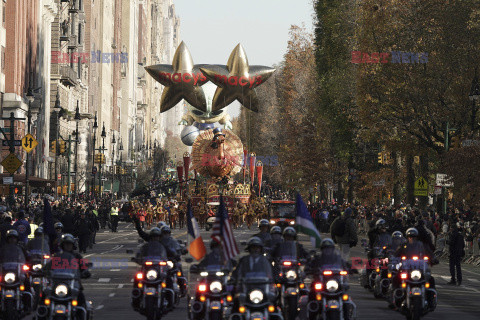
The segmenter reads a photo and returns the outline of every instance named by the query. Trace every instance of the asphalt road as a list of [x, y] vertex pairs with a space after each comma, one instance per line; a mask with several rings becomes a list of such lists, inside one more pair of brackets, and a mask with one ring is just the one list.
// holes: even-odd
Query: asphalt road
[[[129, 249], [135, 252], [139, 248], [138, 236], [132, 224], [120, 223], [118, 234], [103, 230], [97, 234], [97, 244], [84, 256], [93, 262], [92, 277], [84, 282], [86, 299], [93, 301], [94, 309], [94, 318], [107, 320], [142, 319], [143, 317], [131, 309], [130, 299], [133, 277], [137, 269], [137, 265], [129, 261], [132, 255], [125, 252]], [[464, 320], [479, 319], [480, 307], [478, 303], [480, 296], [480, 268], [467, 265], [463, 265], [464, 284], [460, 287], [445, 285], [450, 280], [447, 261], [441, 261], [441, 263], [433, 268], [433, 273], [436, 278], [438, 294], [438, 306], [435, 312], [427, 315], [424, 319], [459, 319]], [[358, 275], [350, 275], [350, 281], [351, 287], [350, 294], [357, 306], [357, 319], [406, 319], [400, 314], [389, 309], [385, 300], [375, 299], [371, 293], [359, 285]], [[176, 309], [162, 319], [172, 320], [186, 319], [187, 315], [186, 302], [185, 297]], [[239, 244], [243, 240], [247, 240], [256, 230], [242, 229], [235, 230], [236, 240], [243, 254], [243, 247]], [[173, 230], [173, 236], [186, 241], [186, 229], [178, 230]], [[364, 257], [361, 247], [357, 247], [352, 250], [351, 257]], [[203, 231], [202, 236], [208, 247], [210, 232]], [[306, 248], [311, 248], [307, 237], [301, 236], [301, 240]], [[193, 276], [190, 282], [190, 291], [195, 289], [195, 277]], [[184, 271], [188, 270], [184, 263]]]

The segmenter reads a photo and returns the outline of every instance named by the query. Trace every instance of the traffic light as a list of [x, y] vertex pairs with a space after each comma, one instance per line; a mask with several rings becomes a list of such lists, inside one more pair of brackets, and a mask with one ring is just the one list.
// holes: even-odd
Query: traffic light
[[384, 159], [383, 156], [383, 152], [379, 152], [378, 155], [378, 162], [379, 164], [383, 164]]
[[101, 163], [101, 154], [97, 153], [96, 155], [95, 153], [95, 160], [94, 158], [95, 162], [96, 163]]
[[51, 142], [50, 151], [50, 152], [55, 154], [56, 152], [56, 140], [55, 140]]
[[64, 154], [66, 151], [66, 142], [64, 140], [60, 140], [59, 143], [60, 148], [58, 149], [60, 149], [59, 152], [60, 154]]
[[382, 164], [387, 165], [388, 165], [392, 164], [391, 153], [389, 152], [385, 152], [384, 155], [384, 163]]
[[460, 137], [458, 136], [452, 136], [450, 142], [450, 149], [459, 149], [460, 147]]

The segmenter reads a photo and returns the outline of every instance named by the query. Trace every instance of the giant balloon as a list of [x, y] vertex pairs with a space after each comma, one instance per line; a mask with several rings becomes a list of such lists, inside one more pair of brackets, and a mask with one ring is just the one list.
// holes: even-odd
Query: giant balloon
[[239, 43], [232, 52], [229, 58], [226, 66], [218, 65], [206, 65], [200, 68], [201, 72], [205, 75], [207, 79], [216, 84], [218, 87], [213, 98], [212, 107], [213, 111], [219, 110], [227, 106], [235, 100], [239, 101], [243, 106], [253, 111], [258, 112], [258, 106], [259, 102], [256, 93], [255, 88], [267, 80], [273, 73], [276, 69], [264, 66], [249, 66], [248, 60], [244, 49]]
[[192, 146], [195, 140], [198, 136], [200, 133], [200, 129], [194, 126], [185, 126], [183, 130], [181, 132], [181, 139], [184, 144], [188, 146]]
[[172, 65], [162, 64], [154, 65], [145, 67], [146, 71], [158, 82], [165, 86], [162, 94], [160, 106], [160, 112], [164, 112], [172, 108], [176, 105], [183, 99], [196, 108], [200, 110], [206, 111], [206, 102], [205, 95], [201, 87], [204, 84], [208, 81], [198, 68], [206, 65], [194, 65], [190, 52], [183, 40], [176, 50], [172, 63]]

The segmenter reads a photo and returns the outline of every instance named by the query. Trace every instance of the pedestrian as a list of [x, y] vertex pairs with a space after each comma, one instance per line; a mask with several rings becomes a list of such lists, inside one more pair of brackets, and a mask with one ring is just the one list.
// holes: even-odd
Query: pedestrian
[[117, 232], [118, 223], [119, 217], [118, 212], [119, 210], [116, 204], [114, 204], [111, 209], [110, 214], [110, 220], [111, 224], [112, 232]]
[[91, 235], [91, 226], [89, 221], [86, 217], [85, 211], [81, 211], [83, 212], [80, 212], [80, 219], [76, 221], [75, 228], [77, 237], [78, 235], [79, 241], [79, 249], [80, 253], [86, 253], [86, 250], [88, 246], [90, 237]]
[[451, 279], [447, 284], [454, 285], [461, 285], [462, 281], [462, 277], [461, 264], [462, 259], [465, 255], [464, 246], [465, 248], [464, 238], [456, 223], [452, 222], [450, 227], [450, 231], [448, 235], [447, 243], [449, 246], [449, 263]]
[[335, 243], [339, 244], [340, 251], [342, 258], [346, 261], [350, 261], [350, 248], [357, 245], [358, 239], [355, 223], [351, 216], [352, 214], [352, 208], [346, 208], [346, 210], [338, 217], [333, 221], [330, 230], [331, 236]]
[[28, 235], [30, 235], [31, 231], [30, 223], [25, 219], [25, 212], [21, 209], [17, 214], [17, 220], [13, 225], [13, 227], [17, 230], [18, 234], [18, 240], [19, 242], [23, 242], [25, 245], [28, 241]]

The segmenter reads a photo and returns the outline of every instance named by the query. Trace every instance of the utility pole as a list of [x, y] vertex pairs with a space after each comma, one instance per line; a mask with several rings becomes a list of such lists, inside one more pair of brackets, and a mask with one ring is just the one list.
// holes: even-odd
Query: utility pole
[[80, 118], [81, 120], [79, 109], [79, 102], [77, 99], [77, 105], [75, 114], [74, 118], [76, 122], [75, 141], [75, 157], [74, 162], [75, 160], [74, 167], [75, 174], [74, 179], [74, 198], [77, 199], [78, 191], [78, 154], [79, 134], [79, 129], [78, 131], [79, 124]]
[[71, 189], [71, 148], [72, 139], [71, 141], [71, 135], [69, 135], [68, 142], [68, 148], [67, 155], [68, 159], [67, 166], [67, 195], [68, 199], [70, 197]]
[[97, 120], [97, 112], [95, 112], [95, 115], [93, 127], [94, 132], [93, 135], [93, 143], [92, 162], [92, 182], [91, 191], [93, 199], [95, 198], [95, 182], [96, 172], [94, 171], [95, 165], [95, 155], [96, 147], [95, 149], [96, 143], [96, 131], [98, 127]]
[[[29, 199], [29, 185], [30, 163], [30, 152], [26, 152], [26, 161], [25, 182], [25, 210], [27, 214], [29, 211], [28, 207]], [[27, 134], [29, 134], [31, 129], [31, 105], [34, 100], [34, 96], [33, 93], [32, 88], [28, 88], [27, 98], [29, 102], [27, 114]]]

